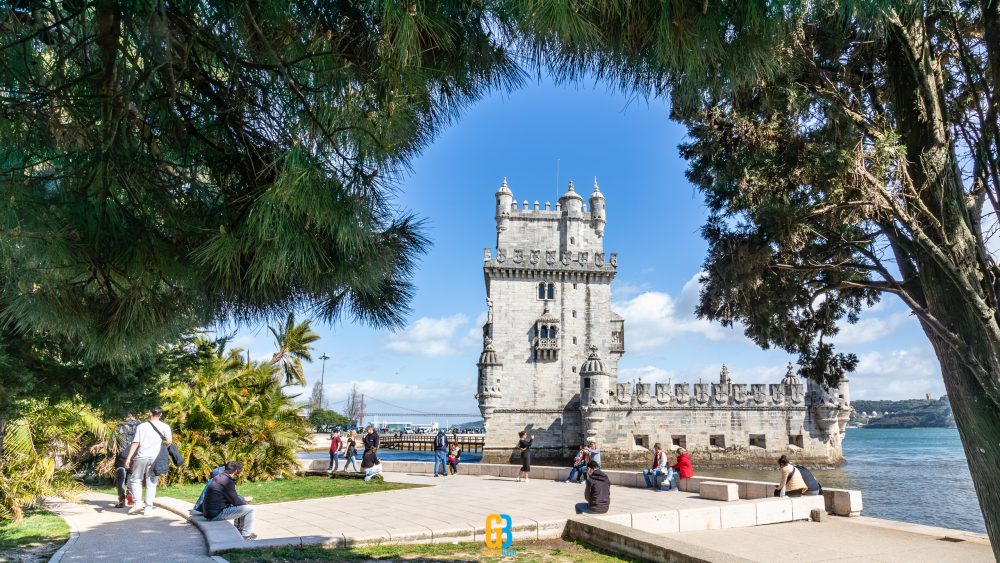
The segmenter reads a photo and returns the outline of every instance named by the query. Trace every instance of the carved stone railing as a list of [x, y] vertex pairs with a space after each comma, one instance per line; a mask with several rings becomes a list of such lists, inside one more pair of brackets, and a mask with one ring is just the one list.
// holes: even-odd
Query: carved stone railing
[[749, 391], [746, 384], [715, 384], [703, 383], [693, 384], [683, 383], [674, 384], [672, 390], [670, 385], [665, 383], [647, 384], [618, 383], [613, 391], [611, 406], [621, 406], [702, 408], [709, 409], [721, 407], [736, 408], [806, 408], [806, 398], [803, 384], [751, 384]]

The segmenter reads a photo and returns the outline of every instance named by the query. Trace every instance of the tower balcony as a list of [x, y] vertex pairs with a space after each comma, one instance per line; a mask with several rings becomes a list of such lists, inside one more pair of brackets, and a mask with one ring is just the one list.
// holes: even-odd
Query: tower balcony
[[533, 344], [536, 360], [542, 360], [549, 361], [558, 359], [558, 354], [560, 347], [558, 339], [554, 338], [535, 338]]

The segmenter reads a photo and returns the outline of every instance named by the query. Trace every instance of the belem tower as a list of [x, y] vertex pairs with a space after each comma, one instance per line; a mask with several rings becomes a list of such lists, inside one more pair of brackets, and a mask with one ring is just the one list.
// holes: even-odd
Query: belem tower
[[624, 319], [611, 309], [611, 286], [618, 266], [616, 253], [605, 254], [603, 243], [606, 224], [605, 199], [595, 181], [588, 208], [572, 184], [555, 205], [524, 202], [519, 206], [505, 179], [496, 194], [496, 250], [485, 248], [483, 262], [488, 312], [483, 330], [484, 345], [478, 364], [478, 402], [487, 429], [483, 462], [506, 462], [512, 459], [518, 431], [525, 430], [534, 435], [534, 459], [560, 461], [573, 457], [580, 442], [594, 438], [600, 446], [604, 464], [624, 466], [649, 462], [648, 448], [655, 442], [687, 448], [696, 466], [772, 466], [781, 453], [813, 466], [842, 463], [842, 440], [851, 409], [847, 380], [833, 390], [810, 381], [803, 384], [790, 367], [780, 383], [735, 383], [723, 365], [718, 383], [650, 383], [617, 381], [617, 364], [625, 352]]

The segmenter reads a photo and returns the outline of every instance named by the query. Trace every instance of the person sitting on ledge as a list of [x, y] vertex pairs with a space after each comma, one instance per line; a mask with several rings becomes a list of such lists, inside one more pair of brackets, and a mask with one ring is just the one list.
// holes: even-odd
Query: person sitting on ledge
[[573, 462], [573, 465], [569, 474], [565, 482], [575, 482], [579, 483], [583, 481], [583, 478], [586, 472], [588, 460], [584, 445], [581, 445], [578, 453]]
[[661, 475], [665, 476], [668, 471], [667, 455], [663, 450], [660, 443], [654, 443], [653, 454], [650, 468], [644, 469], [642, 473], [646, 484], [647, 488], [658, 490], [660, 489], [659, 480]]
[[365, 473], [364, 481], [369, 481], [376, 476], [382, 474], [382, 465], [380, 461], [377, 457], [375, 448], [368, 448], [364, 454], [361, 466], [361, 468]]
[[588, 513], [603, 514], [608, 512], [610, 505], [610, 482], [608, 477], [600, 468], [599, 464], [592, 459], [588, 464], [588, 474], [584, 494], [586, 502], [578, 503], [575, 507], [576, 514]]
[[776, 487], [774, 496], [782, 497], [787, 496], [818, 495], [822, 493], [822, 487], [809, 470], [801, 466], [791, 464], [786, 455], [781, 455], [778, 461], [779, 468], [781, 472], [781, 480]]
[[672, 471], [668, 474], [668, 481], [672, 490], [679, 491], [679, 479], [686, 479], [694, 476], [693, 467], [690, 459], [690, 455], [682, 446], [677, 449], [678, 456], [676, 465], [671, 466]]
[[243, 469], [243, 463], [238, 461], [228, 461], [224, 466], [225, 470], [209, 481], [202, 508], [205, 518], [212, 521], [232, 520], [245, 541], [255, 539], [256, 535], [252, 533], [255, 517], [256, 507], [250, 505], [252, 497], [243, 497], [237, 494], [235, 480], [241, 473]]
[[585, 452], [589, 461], [588, 462], [588, 468], [590, 461], [596, 462], [599, 468], [601, 465], [601, 456], [600, 451], [595, 441], [589, 441]]

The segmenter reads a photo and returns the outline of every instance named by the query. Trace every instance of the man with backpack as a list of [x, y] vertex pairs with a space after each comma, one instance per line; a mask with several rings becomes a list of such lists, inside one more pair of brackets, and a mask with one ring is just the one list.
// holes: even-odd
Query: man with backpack
[[787, 496], [818, 495], [822, 493], [822, 487], [809, 470], [803, 466], [790, 464], [787, 456], [783, 455], [779, 458], [778, 463], [782, 476], [780, 481], [775, 489], [774, 496], [783, 497]]
[[448, 439], [446, 434], [443, 429], [440, 429], [434, 439], [434, 451], [435, 455], [434, 476], [438, 478], [438, 468], [440, 465], [441, 476], [447, 476], [447, 470], [446, 461], [448, 449]]
[[[159, 456], [163, 445], [169, 446], [172, 442], [172, 435], [170, 426], [160, 420], [164, 411], [159, 408], [154, 408], [150, 413], [149, 421], [138, 425], [124, 464], [124, 468], [131, 472], [129, 482], [131, 491], [136, 500], [134, 506], [129, 510], [128, 514], [137, 514], [141, 512], [145, 515], [149, 515], [153, 506], [157, 483], [157, 473], [154, 464]], [[139, 499], [142, 494], [144, 483], [146, 488], [144, 502], [140, 504]]]
[[116, 427], [113, 440], [117, 447], [115, 458], [115, 474], [118, 497], [118, 501], [115, 507], [120, 508], [131, 507], [134, 503], [128, 481], [128, 471], [124, 466], [139, 422], [130, 412], [124, 421]]

